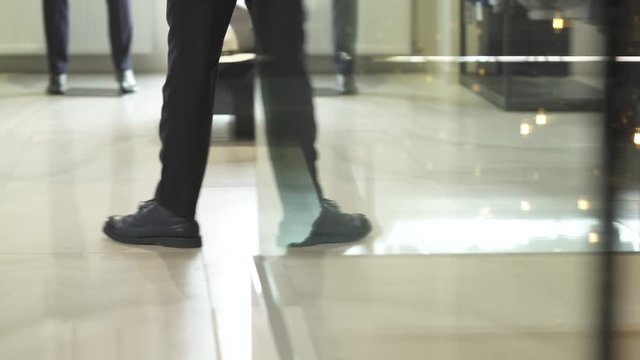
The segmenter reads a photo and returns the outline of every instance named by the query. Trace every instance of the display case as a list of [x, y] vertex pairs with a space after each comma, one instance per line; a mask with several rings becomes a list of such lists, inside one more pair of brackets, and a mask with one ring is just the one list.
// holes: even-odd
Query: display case
[[599, 29], [597, 13], [593, 0], [461, 0], [461, 52], [462, 58], [460, 80], [462, 84], [497, 106], [510, 111], [528, 111], [542, 109], [560, 111], [595, 111], [602, 108], [604, 92], [601, 82], [605, 49], [601, 49], [599, 38], [603, 36]]

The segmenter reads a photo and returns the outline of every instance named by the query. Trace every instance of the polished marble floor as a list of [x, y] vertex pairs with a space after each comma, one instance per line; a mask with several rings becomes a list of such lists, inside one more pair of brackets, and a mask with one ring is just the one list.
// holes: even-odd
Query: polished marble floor
[[[325, 193], [348, 211], [365, 213], [374, 223], [374, 232], [359, 244], [291, 250], [285, 244], [300, 242], [317, 214], [314, 209], [298, 212], [287, 228], [281, 226], [284, 214], [263, 134], [253, 144], [228, 140], [228, 119], [215, 117], [211, 155], [198, 210], [205, 244], [201, 251], [125, 246], [108, 241], [99, 231], [106, 215], [128, 212], [151, 195], [159, 173], [157, 127], [161, 97], [162, 76], [140, 76], [142, 92], [128, 97], [113, 96], [114, 83], [109, 76], [73, 76], [71, 97], [45, 97], [43, 76], [0, 74], [0, 309], [0, 354], [6, 359], [232, 359], [427, 359], [583, 359], [594, 351], [598, 265], [600, 191], [600, 114], [588, 113], [508, 113], [499, 110], [451, 80], [431, 75], [368, 76], [360, 79], [361, 95], [350, 97], [317, 97], [319, 173]], [[621, 217], [618, 222], [626, 284], [633, 285], [640, 263], [634, 252], [640, 251], [640, 195], [631, 185], [620, 198]], [[627, 285], [622, 309], [626, 315], [620, 342], [629, 360], [639, 355], [640, 297], [637, 287]], [[629, 184], [638, 179], [636, 158], [630, 158]], [[329, 80], [320, 76], [316, 83], [324, 87]]]

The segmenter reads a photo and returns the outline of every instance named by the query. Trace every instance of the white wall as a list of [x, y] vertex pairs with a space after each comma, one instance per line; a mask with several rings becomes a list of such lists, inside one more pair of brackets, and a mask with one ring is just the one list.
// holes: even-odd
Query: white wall
[[[407, 55], [411, 53], [412, 41], [412, 0], [359, 0], [359, 22], [357, 47], [360, 55]], [[310, 54], [319, 55], [332, 54], [332, 31], [331, 12], [333, 0], [305, 0], [307, 15], [306, 34], [308, 42], [307, 46]]]
[[[411, 0], [394, 0], [392, 7], [387, 0], [360, 0], [359, 49], [362, 54], [409, 54], [411, 49]], [[42, 7], [41, 0], [0, 0], [0, 54], [23, 55], [45, 53], [45, 44], [42, 21]], [[71, 25], [70, 53], [75, 54], [109, 54], [107, 23], [106, 0], [69, 0]], [[157, 0], [133, 0], [132, 5], [135, 23], [134, 54], [156, 54], [161, 57], [166, 50], [166, 38], [165, 1]], [[311, 54], [331, 54], [331, 8], [332, 0], [306, 0], [308, 18], [307, 27], [308, 49]]]
[[[0, 12], [0, 54], [24, 55], [29, 54], [45, 54], [45, 44], [43, 28], [42, 0], [0, 0], [0, 8], [4, 10]], [[70, 38], [70, 53], [75, 54], [109, 54], [106, 1], [102, 0], [69, 0], [71, 29]], [[134, 47], [134, 54], [148, 54], [154, 52], [157, 47], [157, 22], [164, 21], [164, 17], [157, 19], [157, 9], [161, 2], [154, 0], [134, 0], [132, 4], [135, 24]]]

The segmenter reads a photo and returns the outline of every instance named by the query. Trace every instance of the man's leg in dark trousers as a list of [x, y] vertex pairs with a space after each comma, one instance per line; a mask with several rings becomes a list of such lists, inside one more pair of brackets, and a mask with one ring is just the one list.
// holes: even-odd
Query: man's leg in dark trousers
[[333, 0], [333, 28], [334, 46], [335, 60], [338, 72], [343, 75], [352, 75], [355, 70], [354, 66], [356, 54], [356, 45], [358, 22], [358, 0]]
[[193, 218], [207, 162], [209, 147], [216, 72], [225, 34], [236, 2], [235, 0], [167, 0], [167, 15], [170, 28], [169, 35], [169, 67], [166, 82], [163, 89], [164, 101], [160, 126], [162, 174], [156, 193], [156, 201], [165, 208], [182, 217]]
[[131, 50], [133, 31], [132, 18], [130, 6], [130, 0], [107, 0], [109, 19], [109, 26], [112, 57], [116, 70], [121, 72], [132, 69]]
[[67, 72], [68, 60], [68, 45], [69, 27], [68, 4], [67, 0], [43, 0], [43, 6], [44, 18], [49, 70], [52, 75], [59, 75]]

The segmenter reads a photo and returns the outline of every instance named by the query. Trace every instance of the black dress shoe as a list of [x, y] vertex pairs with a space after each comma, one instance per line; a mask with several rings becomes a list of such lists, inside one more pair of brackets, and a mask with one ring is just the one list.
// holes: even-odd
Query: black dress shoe
[[322, 201], [322, 209], [321, 213], [314, 223], [310, 234], [303, 242], [299, 243], [290, 244], [289, 247], [305, 247], [323, 244], [339, 244], [353, 242], [361, 239], [370, 233], [372, 229], [370, 221], [362, 214], [351, 214], [343, 213], [335, 202], [324, 198]]
[[124, 70], [126, 71], [118, 72], [116, 75], [120, 90], [124, 94], [136, 93], [139, 89], [133, 70]]
[[196, 248], [201, 247], [201, 240], [198, 223], [193, 219], [187, 219], [179, 217], [168, 210], [162, 207], [154, 200], [150, 200], [141, 204], [137, 212], [133, 214], [125, 216], [111, 216], [104, 225], [103, 232], [110, 238], [118, 242], [137, 245], [159, 245], [167, 247], [180, 248]]
[[60, 74], [58, 75], [51, 75], [49, 80], [49, 84], [47, 88], [47, 93], [51, 95], [65, 95], [68, 89], [67, 80], [67, 74]]

